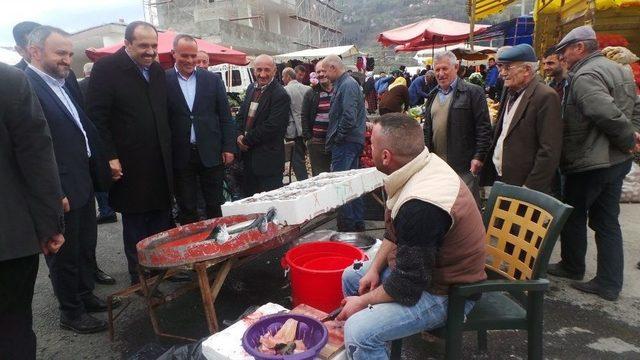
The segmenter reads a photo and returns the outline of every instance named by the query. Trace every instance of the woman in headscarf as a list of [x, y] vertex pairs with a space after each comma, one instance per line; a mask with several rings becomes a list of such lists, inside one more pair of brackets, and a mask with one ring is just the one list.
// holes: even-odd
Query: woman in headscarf
[[388, 88], [388, 91], [383, 94], [379, 104], [379, 112], [381, 116], [387, 113], [398, 112], [402, 112], [407, 110], [409, 106], [409, 94], [406, 79], [402, 76], [398, 76]]

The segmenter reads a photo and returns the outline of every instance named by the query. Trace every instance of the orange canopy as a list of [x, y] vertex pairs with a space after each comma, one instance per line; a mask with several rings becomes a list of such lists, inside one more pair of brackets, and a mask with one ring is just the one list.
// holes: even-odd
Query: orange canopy
[[[248, 65], [245, 53], [218, 45], [201, 39], [195, 39], [198, 45], [198, 49], [207, 52], [209, 56], [210, 65], [226, 63], [237, 65]], [[174, 38], [177, 34], [172, 31], [158, 32], [158, 47], [159, 61], [163, 68], [169, 68], [173, 66], [174, 62], [171, 52]], [[100, 58], [118, 51], [124, 44], [118, 44], [98, 49], [86, 49], [85, 53], [90, 60], [95, 61]]]

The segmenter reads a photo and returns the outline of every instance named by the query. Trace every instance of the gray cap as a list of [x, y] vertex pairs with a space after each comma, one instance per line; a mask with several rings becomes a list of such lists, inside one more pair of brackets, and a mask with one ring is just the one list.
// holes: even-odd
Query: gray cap
[[567, 46], [574, 43], [579, 41], [590, 40], [597, 40], [595, 31], [593, 29], [590, 25], [583, 25], [575, 28], [568, 33], [555, 47], [555, 52], [557, 53], [564, 49]]

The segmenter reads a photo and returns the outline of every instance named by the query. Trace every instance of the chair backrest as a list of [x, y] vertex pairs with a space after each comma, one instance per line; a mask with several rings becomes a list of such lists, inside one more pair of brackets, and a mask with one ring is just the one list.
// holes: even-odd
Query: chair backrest
[[487, 259], [486, 267], [490, 270], [512, 280], [522, 280], [544, 278], [551, 253], [558, 237], [572, 209], [573, 208], [546, 194], [525, 188], [496, 182], [492, 188], [484, 215], [484, 222], [487, 229], [486, 240]]

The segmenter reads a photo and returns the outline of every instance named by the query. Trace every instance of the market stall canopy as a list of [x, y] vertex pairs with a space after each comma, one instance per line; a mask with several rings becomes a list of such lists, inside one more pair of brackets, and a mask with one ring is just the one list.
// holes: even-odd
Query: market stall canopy
[[448, 50], [453, 52], [459, 60], [475, 61], [488, 59], [490, 55], [496, 53], [496, 48], [483, 46], [474, 45], [474, 51], [471, 51], [469, 44], [463, 43], [459, 43], [453, 45], [418, 51], [414, 57], [415, 60], [422, 64], [436, 53]]
[[275, 62], [285, 62], [290, 60], [311, 61], [317, 59], [321, 59], [329, 55], [334, 55], [341, 56], [342, 58], [362, 55], [354, 45], [348, 45], [346, 46], [330, 47], [326, 48], [308, 49], [274, 56]]
[[[470, 24], [448, 20], [435, 18], [431, 18], [383, 32], [378, 37], [378, 42], [385, 46], [396, 45], [395, 51], [416, 51], [435, 46], [440, 46], [450, 44], [455, 44], [465, 40], [469, 37], [470, 28]], [[481, 34], [490, 25], [483, 25], [479, 24], [474, 26], [474, 35]]]
[[[470, 17], [475, 16], [475, 21], [481, 20], [491, 15], [497, 14], [501, 12], [509, 5], [516, 0], [468, 0], [468, 4], [469, 14]], [[472, 6], [475, 2], [475, 8]]]
[[[247, 65], [248, 61], [245, 53], [218, 45], [201, 39], [195, 39], [198, 45], [198, 49], [207, 52], [209, 56], [210, 65], [215, 65], [224, 63], [228, 63], [236, 65]], [[158, 48], [159, 60], [164, 69], [173, 66], [174, 61], [171, 52], [174, 39], [177, 33], [170, 31], [158, 32]], [[117, 52], [124, 44], [118, 44], [98, 49], [88, 49], [84, 51], [87, 57], [93, 61], [110, 54]]]

